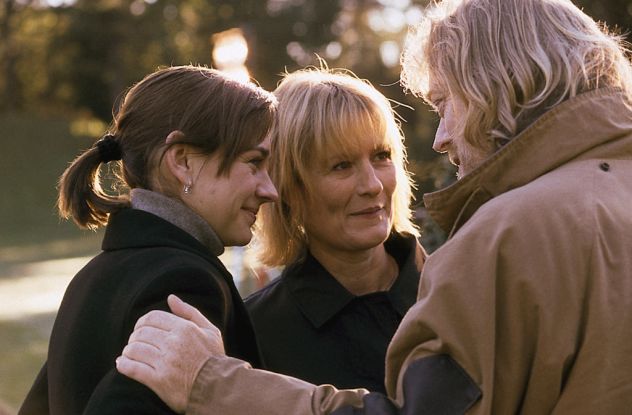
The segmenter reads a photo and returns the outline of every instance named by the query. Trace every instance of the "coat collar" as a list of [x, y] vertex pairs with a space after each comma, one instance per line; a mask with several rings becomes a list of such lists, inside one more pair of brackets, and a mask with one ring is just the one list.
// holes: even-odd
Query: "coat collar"
[[214, 264], [220, 269], [226, 269], [218, 258], [210, 252], [208, 248], [191, 235], [175, 225], [151, 213], [131, 208], [127, 208], [110, 215], [101, 247], [105, 251], [133, 248], [168, 247], [173, 247], [198, 254]]
[[179, 227], [194, 237], [203, 244], [216, 256], [221, 255], [224, 251], [224, 246], [222, 242], [206, 220], [177, 199], [169, 197], [157, 192], [139, 188], [131, 189], [130, 196], [132, 208], [142, 210], [153, 214]]
[[[308, 253], [305, 260], [291, 265], [284, 271], [282, 276], [288, 285], [289, 290], [295, 299], [301, 311], [314, 327], [320, 327], [336, 315], [349, 303], [356, 297], [344, 288], [312, 255]], [[403, 316], [406, 312], [415, 302], [421, 267], [425, 254], [414, 236], [399, 236], [393, 235], [385, 244], [387, 252], [395, 258], [400, 268], [400, 272], [392, 287], [386, 294], [395, 309]]]
[[616, 89], [608, 88], [593, 91], [579, 95], [560, 104], [543, 115], [506, 145], [492, 155], [473, 171], [445, 189], [424, 195], [424, 203], [428, 212], [438, 225], [451, 236], [474, 214], [479, 207], [494, 197], [525, 184], [583, 154], [600, 145], [614, 141], [629, 133], [632, 129], [632, 110], [622, 91]]

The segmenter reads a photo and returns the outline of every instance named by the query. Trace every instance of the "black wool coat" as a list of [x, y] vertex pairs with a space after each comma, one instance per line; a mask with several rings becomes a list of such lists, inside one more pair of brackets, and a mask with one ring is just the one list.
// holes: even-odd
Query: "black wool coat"
[[150, 389], [118, 373], [115, 368], [115, 359], [122, 352], [138, 318], [150, 310], [168, 310], [166, 299], [169, 294], [174, 294], [198, 308], [207, 318], [221, 329], [227, 354], [247, 360], [256, 366], [260, 363], [256, 342], [250, 320], [230, 274], [216, 256], [189, 234], [178, 227], [152, 214], [140, 210], [126, 209], [110, 216], [102, 246], [103, 252], [90, 261], [74, 278], [68, 287], [56, 318], [50, 340], [48, 358], [20, 410], [19, 415], [70, 415], [83, 413], [90, 399], [90, 406], [86, 412], [92, 414], [149, 414], [172, 413]]
[[399, 274], [389, 290], [356, 296], [348, 291], [308, 252], [305, 258], [287, 266], [280, 277], [245, 300], [246, 306], [251, 315], [265, 369], [299, 378], [314, 384], [331, 384], [341, 389], [365, 388], [374, 391], [384, 392], [385, 358], [387, 347], [405, 313], [415, 303], [421, 268], [425, 255], [415, 237], [393, 234], [385, 243], [386, 251], [398, 262]]

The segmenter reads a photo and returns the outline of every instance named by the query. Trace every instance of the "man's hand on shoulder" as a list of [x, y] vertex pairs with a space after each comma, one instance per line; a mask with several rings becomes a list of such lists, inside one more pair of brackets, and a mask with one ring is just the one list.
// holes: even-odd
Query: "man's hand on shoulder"
[[221, 332], [200, 313], [197, 309], [182, 301], [174, 295], [168, 297], [169, 306], [174, 314], [156, 310], [148, 313], [139, 319], [122, 354], [116, 361], [117, 371], [149, 387], [173, 410], [179, 413], [185, 412], [194, 381], [200, 369], [210, 356], [225, 355]]

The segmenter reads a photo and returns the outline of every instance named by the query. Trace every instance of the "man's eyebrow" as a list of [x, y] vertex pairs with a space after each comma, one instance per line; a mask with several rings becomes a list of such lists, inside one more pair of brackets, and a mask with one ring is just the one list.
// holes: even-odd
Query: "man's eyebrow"
[[445, 96], [439, 93], [434, 92], [436, 93], [430, 94], [429, 93], [426, 97], [426, 102], [432, 107], [434, 111], [439, 112], [442, 104], [445, 100]]
[[439, 101], [443, 99], [443, 95], [441, 92], [434, 89], [430, 89], [426, 95], [426, 96], [429, 101], [433, 103]]

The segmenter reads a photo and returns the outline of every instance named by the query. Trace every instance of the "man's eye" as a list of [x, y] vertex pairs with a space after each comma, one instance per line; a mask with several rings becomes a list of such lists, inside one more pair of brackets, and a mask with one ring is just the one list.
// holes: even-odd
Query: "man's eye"
[[433, 102], [434, 109], [439, 116], [440, 118], [444, 118], [444, 113], [445, 101], [442, 99], [438, 99]]

